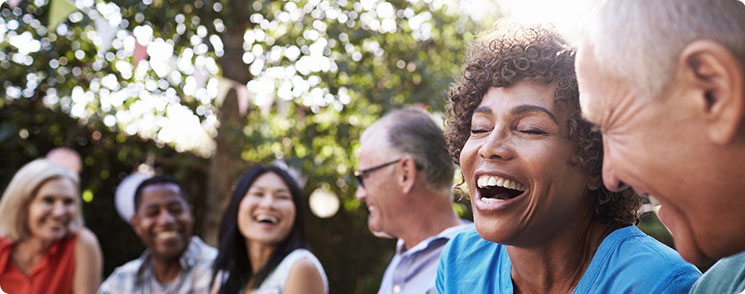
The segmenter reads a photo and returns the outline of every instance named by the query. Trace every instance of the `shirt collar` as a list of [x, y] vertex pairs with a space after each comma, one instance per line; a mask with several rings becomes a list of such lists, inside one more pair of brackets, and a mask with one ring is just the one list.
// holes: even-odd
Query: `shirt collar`
[[433, 242], [440, 239], [444, 239], [448, 240], [452, 238], [457, 234], [468, 228], [473, 227], [473, 223], [469, 221], [461, 219], [462, 224], [447, 228], [441, 232], [437, 235], [429, 237], [415, 245], [411, 249], [407, 250], [406, 249], [403, 239], [398, 239], [396, 247], [396, 252], [400, 255], [408, 252], [410, 254], [426, 249]]
[[[179, 258], [179, 263], [182, 269], [182, 273], [189, 269], [195, 265], [199, 256], [200, 249], [204, 246], [203, 242], [200, 238], [196, 236], [192, 236], [189, 243], [184, 251]], [[137, 283], [141, 283], [147, 275], [145, 275], [147, 271], [150, 267], [151, 259], [151, 250], [147, 249], [138, 259], [140, 262], [140, 266], [137, 272]]]

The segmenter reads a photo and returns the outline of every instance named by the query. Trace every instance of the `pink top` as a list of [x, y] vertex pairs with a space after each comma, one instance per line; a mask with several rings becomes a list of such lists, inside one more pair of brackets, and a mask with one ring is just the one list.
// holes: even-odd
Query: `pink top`
[[5, 292], [10, 294], [19, 293], [39, 294], [52, 293], [65, 294], [72, 293], [73, 283], [73, 277], [75, 269], [75, 245], [77, 237], [77, 233], [65, 238], [51, 246], [46, 256], [25, 275], [11, 260], [11, 255], [14, 244], [10, 240], [0, 237], [0, 287]]

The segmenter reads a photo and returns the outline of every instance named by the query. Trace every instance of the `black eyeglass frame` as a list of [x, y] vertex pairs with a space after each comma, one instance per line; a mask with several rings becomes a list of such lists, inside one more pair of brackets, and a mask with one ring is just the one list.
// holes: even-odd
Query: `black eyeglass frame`
[[[362, 170], [358, 170], [354, 171], [354, 175], [357, 181], [358, 185], [364, 188], [363, 178], [373, 172], [395, 163], [399, 162], [406, 158], [399, 158], [399, 159], [388, 162], [369, 168]], [[418, 163], [414, 163], [417, 170], [421, 170], [422, 168]]]

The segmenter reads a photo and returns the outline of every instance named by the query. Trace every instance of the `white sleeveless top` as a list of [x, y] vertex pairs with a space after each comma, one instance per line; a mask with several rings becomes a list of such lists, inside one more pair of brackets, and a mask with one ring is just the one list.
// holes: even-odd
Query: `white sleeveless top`
[[296, 249], [286, 256], [274, 270], [253, 293], [258, 294], [279, 294], [283, 293], [290, 272], [293, 266], [298, 260], [307, 259], [311, 261], [315, 266], [322, 278], [325, 290], [325, 293], [328, 293], [328, 283], [326, 274], [319, 260], [309, 251], [305, 249]]

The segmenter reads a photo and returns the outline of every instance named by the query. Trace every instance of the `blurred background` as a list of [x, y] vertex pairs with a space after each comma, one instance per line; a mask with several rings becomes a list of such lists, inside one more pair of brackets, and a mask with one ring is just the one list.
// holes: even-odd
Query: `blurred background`
[[[0, 188], [4, 189], [19, 167], [57, 147], [70, 147], [82, 155], [81, 193], [86, 224], [98, 236], [104, 253], [106, 276], [116, 267], [139, 256], [144, 249], [129, 225], [118, 216], [114, 203], [116, 187], [133, 172], [163, 172], [173, 174], [184, 183], [194, 209], [196, 235], [215, 245], [220, 217], [230, 191], [240, 172], [253, 163], [270, 163], [280, 160], [299, 172], [306, 181], [304, 192], [310, 203], [305, 214], [310, 244], [328, 273], [332, 293], [374, 293], [396, 246], [394, 240], [374, 238], [367, 229], [367, 210], [354, 196], [357, 146], [362, 131], [388, 110], [415, 103], [441, 117], [448, 88], [459, 70], [469, 44], [497, 19], [506, 15], [529, 20], [555, 21], [559, 28], [568, 27], [581, 9], [559, 1], [393, 0], [300, 0], [296, 1], [228, 0], [114, 0], [0, 0], [0, 155]], [[641, 227], [672, 247], [672, 239], [653, 213], [643, 215]], [[464, 218], [472, 218], [467, 195], [458, 190], [453, 209]]]

